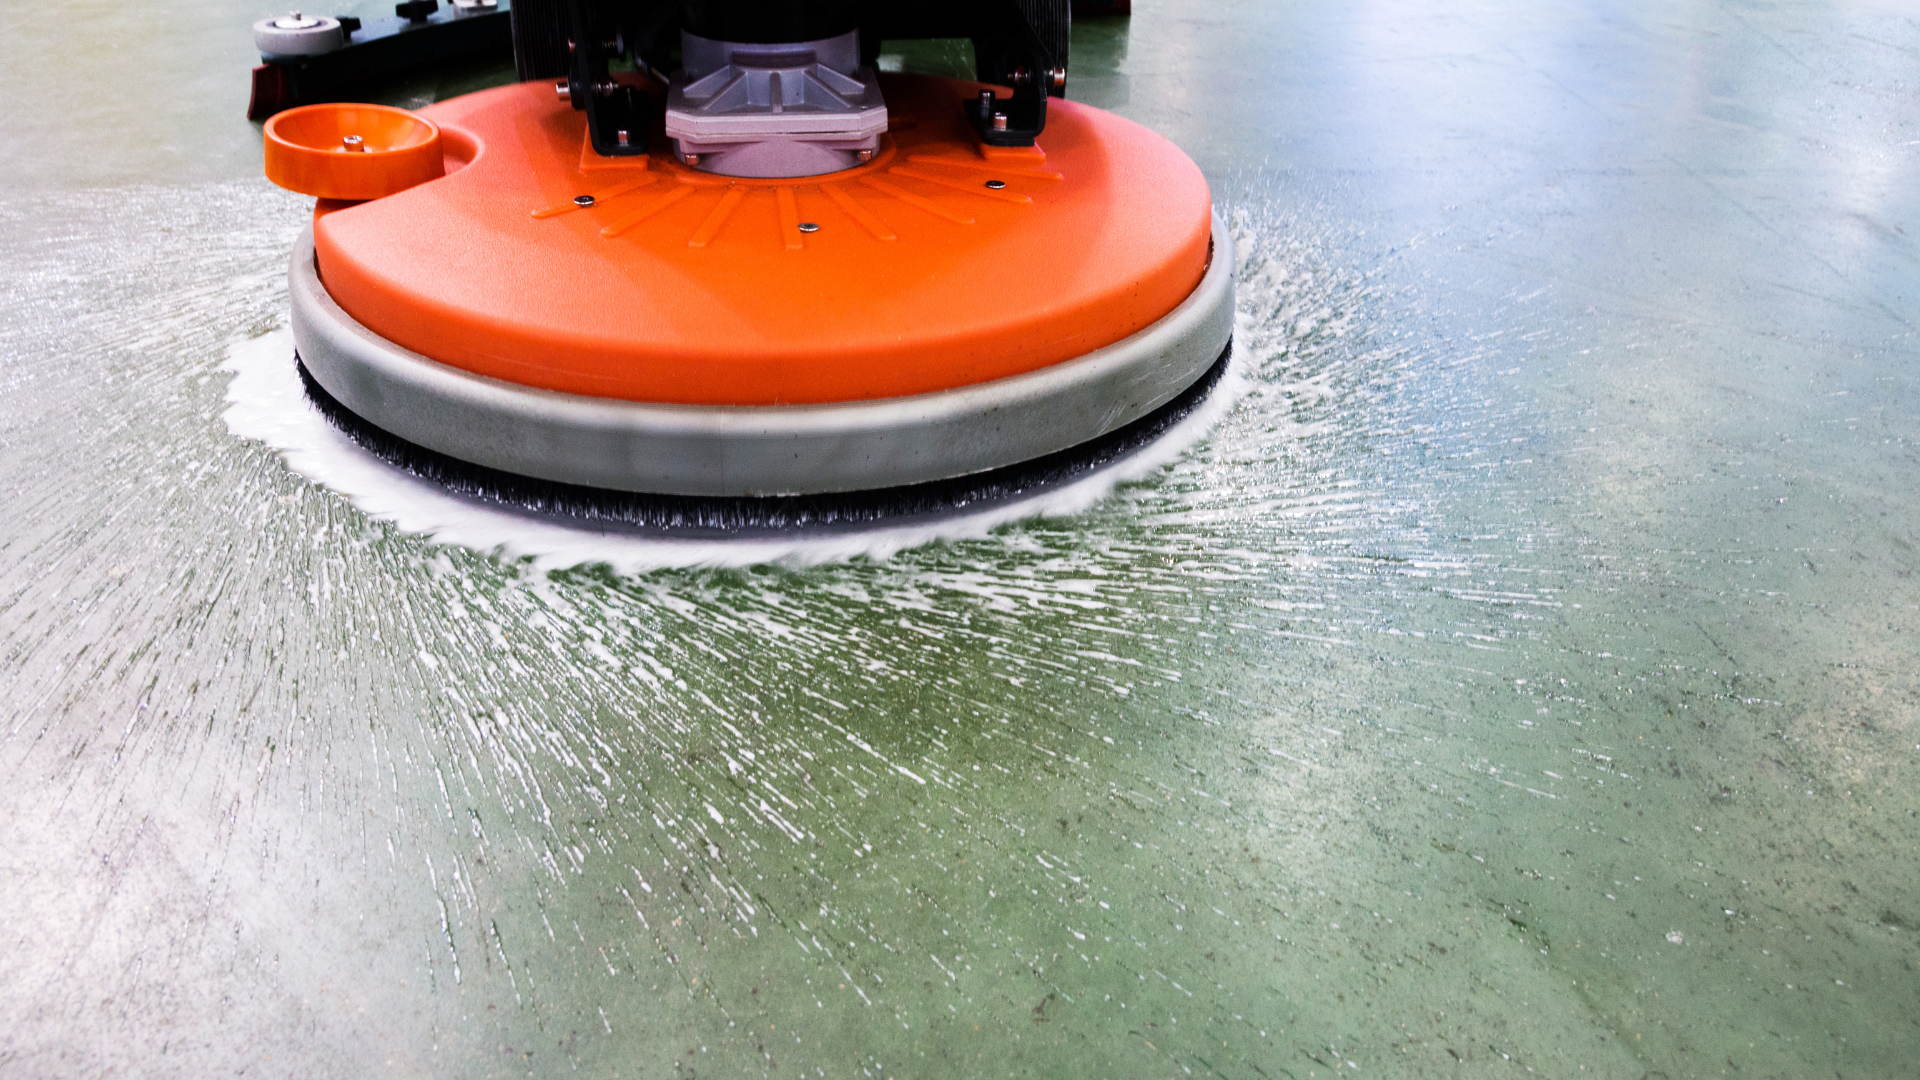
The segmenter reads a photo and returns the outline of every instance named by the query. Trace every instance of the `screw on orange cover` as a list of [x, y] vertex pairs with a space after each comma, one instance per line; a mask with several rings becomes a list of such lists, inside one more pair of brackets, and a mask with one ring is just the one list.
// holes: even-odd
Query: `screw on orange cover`
[[278, 113], [265, 123], [264, 167], [267, 178], [283, 188], [324, 199], [358, 201], [382, 198], [444, 175], [440, 129], [431, 121], [399, 108], [370, 104], [332, 103], [301, 107]]

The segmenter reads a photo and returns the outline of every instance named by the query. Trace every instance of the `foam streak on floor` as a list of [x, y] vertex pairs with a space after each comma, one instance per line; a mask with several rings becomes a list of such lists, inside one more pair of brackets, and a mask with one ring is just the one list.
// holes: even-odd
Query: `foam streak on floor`
[[[70, 132], [30, 107], [0, 121], [8, 181], [0, 205], [0, 896], [0, 1074], [979, 1077], [1660, 1076], [1897, 1077], [1912, 1054], [1920, 951], [1920, 704], [1915, 347], [1918, 23], [1897, 7], [1218, 4], [1203, 14], [1142, 2], [1134, 19], [1078, 24], [1072, 94], [1165, 131], [1206, 168], [1241, 240], [1241, 396], [1191, 450], [1086, 511], [819, 565], [644, 569], [482, 553], [372, 517], [224, 423], [232, 355], [285, 325], [284, 261], [308, 207], [249, 175], [252, 128], [202, 99], [153, 102], [150, 164], [73, 153]], [[87, 125], [133, 106], [60, 79], [59, 29], [0, 38], [0, 79]], [[184, 24], [141, 40], [155, 71], [246, 68], [245, 44]]]

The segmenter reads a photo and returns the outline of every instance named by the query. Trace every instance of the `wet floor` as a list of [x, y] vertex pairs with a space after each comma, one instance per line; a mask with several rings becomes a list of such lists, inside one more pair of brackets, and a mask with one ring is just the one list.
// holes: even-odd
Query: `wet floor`
[[[1070, 94], [1166, 132], [1205, 168], [1239, 238], [1241, 397], [1179, 458], [1090, 508], [874, 558], [714, 569], [577, 566], [476, 552], [372, 517], [223, 422], [235, 356], [286, 325], [285, 260], [308, 206], [256, 178], [258, 133], [243, 114], [251, 8], [8, 7], [0, 86], [17, 106], [0, 119], [0, 768], [0, 1075], [862, 1077], [1903, 1076], [1920, 1037], [1919, 428], [1915, 375], [1919, 21], [1897, 5], [1219, 4], [1204, 13], [1141, 1], [1134, 19], [1078, 24]], [[481, 69], [384, 90], [420, 102], [498, 75]]]

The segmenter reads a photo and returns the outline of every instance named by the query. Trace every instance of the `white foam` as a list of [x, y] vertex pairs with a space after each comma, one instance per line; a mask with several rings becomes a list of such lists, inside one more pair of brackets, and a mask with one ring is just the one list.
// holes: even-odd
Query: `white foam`
[[678, 567], [735, 567], [771, 563], [800, 566], [857, 559], [883, 560], [901, 551], [933, 543], [984, 538], [1001, 526], [1021, 519], [1078, 514], [1105, 498], [1121, 483], [1141, 479], [1176, 459], [1204, 435], [1248, 387], [1237, 357], [1207, 400], [1151, 444], [1114, 465], [1029, 498], [931, 522], [825, 535], [680, 540], [605, 533], [534, 520], [458, 498], [373, 456], [334, 427], [307, 398], [295, 367], [292, 330], [284, 328], [231, 346], [222, 370], [233, 373], [224, 419], [231, 433], [272, 446], [294, 472], [347, 498], [355, 507], [408, 533], [510, 559], [525, 559], [546, 570], [603, 564], [623, 574]]

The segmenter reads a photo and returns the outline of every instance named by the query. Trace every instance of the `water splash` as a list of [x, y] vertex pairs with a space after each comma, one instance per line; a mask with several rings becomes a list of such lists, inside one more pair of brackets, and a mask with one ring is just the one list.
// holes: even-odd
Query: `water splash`
[[234, 435], [263, 442], [277, 450], [295, 472], [344, 496], [364, 513], [439, 543], [457, 545], [550, 569], [601, 564], [627, 574], [665, 568], [747, 566], [774, 563], [795, 567], [861, 559], [883, 560], [901, 551], [929, 544], [986, 537], [1005, 524], [1029, 518], [1072, 515], [1095, 505], [1119, 485], [1153, 475], [1204, 436], [1246, 388], [1234, 363], [1209, 398], [1150, 444], [1113, 465], [1036, 495], [931, 522], [816, 535], [714, 539], [636, 537], [536, 520], [454, 496], [423, 479], [392, 467], [345, 436], [308, 400], [293, 364], [292, 332], [285, 328], [233, 345], [221, 369], [233, 373], [224, 420]]
[[[696, 540], [619, 535], [535, 520], [461, 499], [384, 463], [335, 429], [306, 398], [294, 369], [292, 332], [285, 328], [232, 345], [222, 369], [233, 374], [224, 418], [231, 433], [270, 445], [300, 475], [342, 495], [363, 512], [413, 534], [549, 569], [603, 564], [624, 575], [674, 567], [739, 567], [772, 563], [796, 567], [861, 559], [884, 560], [902, 551], [927, 545], [985, 538], [1015, 521], [1082, 514], [1123, 485], [1150, 479], [1202, 442], [1256, 385], [1262, 398], [1277, 393], [1294, 406], [1325, 396], [1325, 372], [1303, 377], [1288, 364], [1321, 343], [1344, 336], [1355, 315], [1340, 286], [1316, 246], [1242, 210], [1234, 215], [1239, 277], [1235, 355], [1224, 378], [1206, 401], [1150, 445], [1115, 464], [1034, 496], [933, 522], [833, 534]], [[1292, 424], [1286, 434], [1311, 433], [1312, 424]]]

